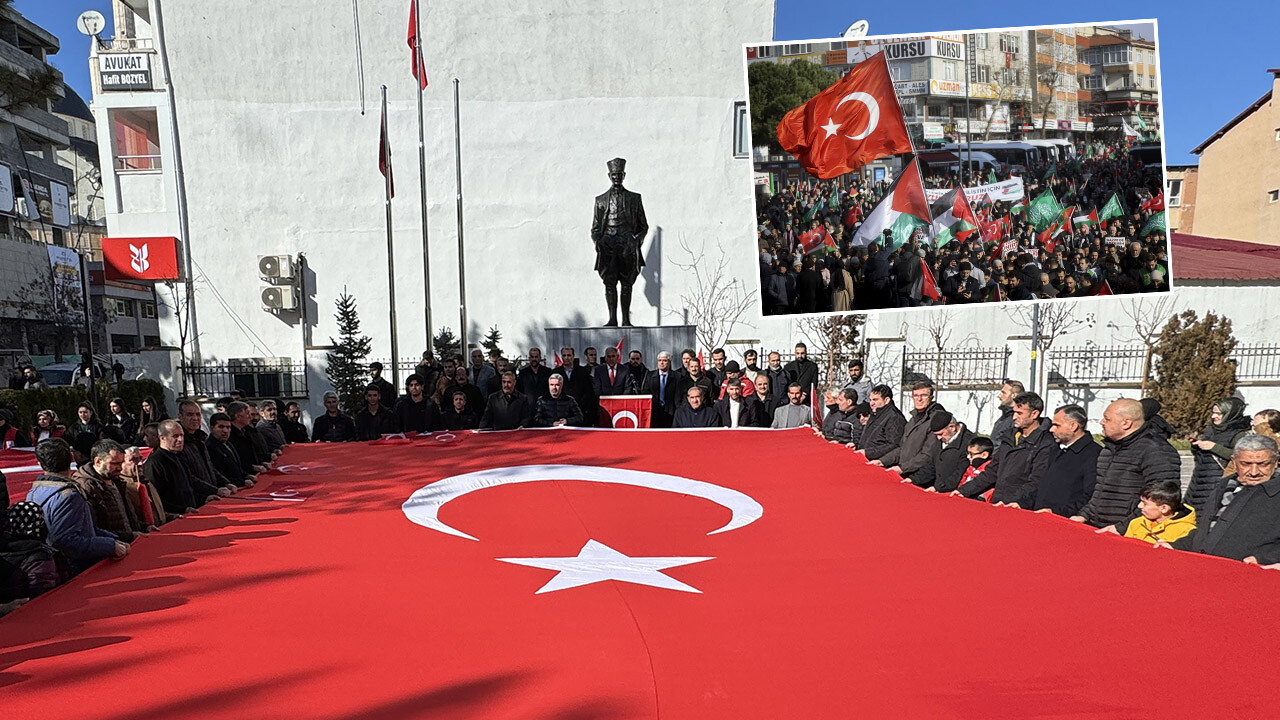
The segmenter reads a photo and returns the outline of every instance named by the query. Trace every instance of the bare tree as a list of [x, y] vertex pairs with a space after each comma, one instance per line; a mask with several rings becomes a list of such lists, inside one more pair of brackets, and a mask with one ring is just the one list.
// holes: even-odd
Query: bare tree
[[1034, 309], [1030, 304], [1021, 304], [1011, 307], [1002, 307], [1003, 312], [1014, 322], [1027, 330], [1028, 334], [1036, 338], [1032, 350], [1040, 360], [1037, 364], [1037, 377], [1032, 379], [1033, 384], [1036, 389], [1042, 388], [1047, 354], [1058, 339], [1086, 327], [1092, 327], [1096, 321], [1096, 314], [1087, 312], [1082, 318], [1075, 315], [1075, 303], [1040, 303], [1037, 324]]
[[666, 308], [668, 313], [678, 316], [688, 316], [688, 321], [696, 326], [698, 345], [709, 349], [722, 346], [740, 325], [750, 328], [755, 326], [745, 320], [745, 316], [755, 305], [755, 291], [747, 289], [746, 284], [731, 271], [728, 253], [720, 242], [716, 242], [717, 257], [714, 262], [709, 259], [705, 240], [695, 250], [682, 235], [678, 244], [685, 258], [672, 261], [675, 266], [693, 276], [692, 287], [680, 296], [682, 308]]
[[1141, 392], [1145, 396], [1152, 368], [1152, 358], [1162, 330], [1172, 316], [1173, 301], [1167, 294], [1156, 297], [1129, 298], [1124, 302], [1123, 309], [1125, 315], [1130, 321], [1126, 337], [1128, 341], [1140, 343], [1144, 346], [1144, 354]]
[[866, 319], [864, 315], [851, 315], [805, 317], [798, 320], [797, 326], [815, 358], [821, 358], [819, 364], [826, 367], [823, 376], [827, 382], [834, 382], [841, 377], [840, 369], [847, 368], [847, 363], [856, 357], [861, 331]]
[[[187, 294], [184, 289], [180, 289], [175, 281], [169, 280], [163, 282], [168, 294], [154, 293], [158, 304], [170, 312], [176, 323], [179, 335], [180, 365], [184, 367], [188, 365], [188, 355], [187, 350], [190, 339], [190, 309]], [[182, 393], [185, 397], [188, 393], [187, 381], [189, 372], [183, 369], [183, 384]]]

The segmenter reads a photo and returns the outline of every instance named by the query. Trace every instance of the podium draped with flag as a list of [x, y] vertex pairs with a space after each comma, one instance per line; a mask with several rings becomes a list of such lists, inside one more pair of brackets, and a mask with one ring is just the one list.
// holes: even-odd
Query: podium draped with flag
[[600, 396], [601, 427], [609, 427], [621, 429], [649, 428], [651, 423], [652, 397], [647, 395], [621, 395], [617, 396]]

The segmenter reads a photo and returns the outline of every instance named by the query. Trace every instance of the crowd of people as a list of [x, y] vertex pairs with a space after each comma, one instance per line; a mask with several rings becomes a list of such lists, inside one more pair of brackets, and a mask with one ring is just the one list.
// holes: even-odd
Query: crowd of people
[[0, 473], [0, 613], [50, 589], [100, 560], [126, 558], [132, 542], [170, 521], [253, 486], [289, 443], [372, 441], [398, 433], [610, 424], [598, 411], [601, 396], [649, 395], [653, 428], [813, 428], [815, 432], [921, 489], [1037, 513], [1051, 513], [1109, 532], [1178, 549], [1221, 556], [1280, 570], [1280, 480], [1278, 475], [1280, 411], [1269, 409], [1248, 416], [1240, 398], [1224, 398], [1213, 406], [1210, 427], [1190, 440], [1194, 462], [1189, 487], [1182, 489], [1181, 457], [1169, 442], [1171, 430], [1153, 400], [1118, 399], [1101, 416], [1102, 443], [1089, 433], [1087, 411], [1074, 403], [1049, 410], [1040, 396], [1007, 379], [997, 395], [1000, 414], [988, 436], [978, 435], [936, 401], [936, 388], [926, 379], [910, 384], [910, 417], [895, 405], [895, 389], [867, 378], [861, 361], [851, 361], [839, 382], [820, 384], [820, 370], [802, 342], [785, 365], [779, 352], [746, 351], [741, 365], [716, 348], [708, 365], [692, 350], [683, 351], [678, 369], [671, 353], [659, 352], [652, 370], [634, 349], [623, 364], [618, 348], [584, 350], [584, 363], [570, 346], [558, 349], [554, 367], [544, 365], [540, 348], [531, 348], [518, 372], [499, 353], [437, 358], [427, 351], [399, 394], [374, 362], [360, 409], [349, 416], [335, 393], [325, 393], [325, 411], [307, 429], [297, 402], [247, 402], [238, 391], [218, 400], [210, 417], [195, 400], [182, 400], [175, 420], [148, 398], [136, 420], [114, 399], [106, 422], [83, 404], [76, 424], [64, 428], [50, 410], [40, 411], [29, 429], [17, 426], [10, 410], [0, 410], [0, 438], [7, 447], [31, 446], [42, 471], [24, 500], [9, 507], [9, 492]]
[[[844, 311], [937, 304], [961, 304], [1165, 291], [1169, 289], [1168, 243], [1163, 228], [1143, 233], [1152, 216], [1163, 209], [1163, 172], [1159, 163], [1147, 165], [1129, 153], [1129, 142], [1106, 143], [1075, 143], [1073, 156], [1057, 162], [1033, 162], [1022, 171], [1024, 201], [970, 202], [977, 221], [974, 229], [937, 247], [930, 233], [919, 227], [908, 241], [895, 244], [888, 231], [869, 242], [854, 242], [859, 228], [890, 187], [889, 182], [870, 182], [852, 175], [805, 186], [794, 182], [758, 206], [757, 216], [763, 313], [770, 315]], [[1122, 203], [1126, 214], [1096, 223], [1062, 223], [1051, 229], [1035, 226], [1023, 204], [1048, 192], [1074, 217], [1102, 216], [1113, 195]], [[962, 171], [922, 172], [925, 188], [948, 189], [1009, 180], [1013, 171], [1006, 169], [972, 178]], [[805, 253], [805, 233], [825, 230], [835, 247], [815, 241]], [[932, 292], [923, 267], [927, 266], [937, 290]]]

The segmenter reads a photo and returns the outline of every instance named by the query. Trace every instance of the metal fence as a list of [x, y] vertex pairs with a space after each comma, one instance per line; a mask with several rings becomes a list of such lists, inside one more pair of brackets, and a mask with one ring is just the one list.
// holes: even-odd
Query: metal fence
[[255, 399], [284, 398], [304, 398], [308, 396], [306, 365], [301, 362], [279, 363], [204, 365], [200, 366], [184, 365], [180, 368], [185, 380], [183, 391], [185, 397], [218, 398], [227, 396], [233, 390], [238, 390], [248, 398]]
[[957, 387], [1000, 386], [1007, 375], [1009, 357], [1011, 353], [1007, 348], [979, 348], [959, 350], [907, 350], [904, 354], [903, 382], [915, 376], [925, 376], [940, 388]]
[[1107, 383], [1130, 384], [1141, 384], [1143, 380], [1143, 369], [1146, 350], [1141, 346], [1087, 346], [1051, 349], [1046, 360], [1048, 364], [1048, 384], [1052, 386]]
[[1280, 379], [1280, 345], [1267, 344], [1257, 345], [1237, 345], [1228, 358], [1236, 362], [1236, 375], [1238, 381], [1249, 382], [1272, 381]]

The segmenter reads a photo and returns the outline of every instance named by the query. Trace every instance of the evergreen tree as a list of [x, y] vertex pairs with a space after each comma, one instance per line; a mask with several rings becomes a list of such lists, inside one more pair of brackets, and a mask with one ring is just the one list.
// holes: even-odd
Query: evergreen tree
[[1199, 433], [1209, 424], [1213, 403], [1234, 394], [1237, 384], [1235, 364], [1227, 358], [1236, 345], [1230, 319], [1209, 313], [1201, 321], [1194, 310], [1188, 310], [1169, 319], [1156, 343], [1154, 369], [1155, 379], [1150, 386], [1150, 396], [1162, 403], [1161, 415], [1181, 434]]
[[364, 403], [364, 395], [368, 382], [364, 361], [371, 349], [371, 341], [369, 337], [360, 334], [360, 322], [355, 301], [345, 288], [336, 303], [337, 309], [335, 316], [339, 331], [339, 340], [329, 339], [334, 349], [327, 353], [326, 373], [339, 396], [341, 406], [349, 414], [354, 415]]
[[486, 356], [489, 356], [496, 352], [500, 357], [502, 353], [499, 343], [502, 339], [502, 335], [496, 326], [492, 326], [489, 330], [482, 342], [482, 346], [486, 352]]
[[460, 346], [460, 341], [448, 327], [441, 327], [433, 340], [433, 345], [435, 349], [437, 358], [442, 362], [446, 359], [454, 356], [459, 352]]
[[755, 145], [767, 144], [777, 152], [781, 152], [776, 133], [777, 126], [786, 113], [806, 102], [820, 92], [839, 80], [840, 76], [813, 63], [798, 62], [784, 65], [772, 63], [754, 63], [748, 66], [748, 78], [751, 104], [752, 140]]

